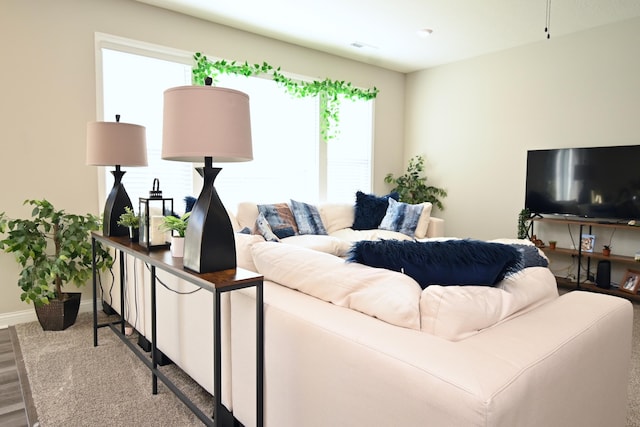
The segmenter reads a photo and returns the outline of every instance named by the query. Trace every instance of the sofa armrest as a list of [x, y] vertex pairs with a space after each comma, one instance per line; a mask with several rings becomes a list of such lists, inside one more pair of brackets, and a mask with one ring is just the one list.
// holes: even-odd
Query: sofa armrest
[[445, 220], [441, 218], [431, 217], [426, 237], [429, 238], [445, 237]]

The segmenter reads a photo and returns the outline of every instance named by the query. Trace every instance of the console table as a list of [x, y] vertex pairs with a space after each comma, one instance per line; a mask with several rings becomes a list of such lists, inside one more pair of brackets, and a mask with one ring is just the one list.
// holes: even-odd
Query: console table
[[564, 279], [556, 278], [559, 284], [580, 289], [609, 294], [626, 298], [635, 301], [640, 301], [640, 295], [626, 292], [613, 288], [611, 289], [601, 288], [593, 284], [583, 282], [580, 278], [582, 269], [581, 261], [584, 257], [587, 262], [586, 272], [590, 271], [592, 260], [609, 260], [613, 262], [638, 265], [638, 261], [636, 261], [634, 256], [614, 255], [606, 255], [598, 251], [589, 252], [582, 250], [580, 240], [584, 232], [591, 234], [594, 228], [607, 229], [614, 230], [618, 229], [628, 231], [640, 231], [640, 227], [627, 225], [626, 223], [607, 223], [578, 219], [553, 218], [543, 217], [531, 218], [531, 233], [535, 234], [533, 224], [538, 223], [572, 225], [578, 227], [578, 241], [575, 248], [564, 248], [558, 247], [553, 249], [546, 247], [539, 248], [549, 255], [554, 253], [577, 257], [578, 262], [575, 282], [570, 282]]
[[[222, 293], [244, 288], [256, 287], [256, 355], [257, 373], [256, 386], [257, 426], [263, 426], [263, 394], [264, 330], [263, 303], [263, 276], [240, 268], [201, 274], [183, 268], [182, 258], [173, 258], [168, 249], [150, 251], [133, 242], [127, 237], [107, 237], [98, 232], [92, 232], [93, 266], [93, 318], [94, 346], [98, 345], [98, 328], [109, 327], [137, 356], [150, 370], [152, 375], [152, 393], [157, 395], [157, 380], [160, 379], [206, 426], [222, 426], [225, 421], [220, 415], [225, 412], [221, 397], [221, 340], [221, 307], [220, 298]], [[160, 269], [208, 291], [214, 295], [214, 399], [213, 418], [202, 411], [165, 375], [158, 368], [156, 345], [157, 341], [156, 330], [156, 269]], [[125, 336], [124, 299], [124, 289], [126, 285], [124, 275], [124, 254], [141, 260], [150, 266], [151, 276], [151, 360]], [[97, 272], [95, 266], [95, 251], [97, 242], [107, 245], [120, 252], [120, 273], [121, 317], [119, 321], [99, 324], [97, 317]], [[120, 325], [119, 331], [116, 326]]]

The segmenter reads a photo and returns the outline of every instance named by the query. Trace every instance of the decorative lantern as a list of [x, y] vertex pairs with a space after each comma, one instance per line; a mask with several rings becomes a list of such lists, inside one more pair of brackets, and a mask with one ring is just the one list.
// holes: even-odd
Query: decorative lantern
[[153, 187], [149, 194], [149, 198], [139, 198], [140, 227], [139, 228], [139, 244], [149, 250], [160, 248], [168, 248], [170, 245], [170, 232], [162, 231], [160, 227], [163, 221], [163, 217], [173, 214], [173, 198], [164, 198], [159, 187], [159, 181], [156, 177], [153, 182]]

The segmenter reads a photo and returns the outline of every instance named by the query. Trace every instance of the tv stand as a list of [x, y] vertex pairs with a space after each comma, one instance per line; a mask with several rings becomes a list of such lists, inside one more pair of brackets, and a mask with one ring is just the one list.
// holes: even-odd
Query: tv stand
[[[587, 252], [582, 250], [580, 243], [580, 239], [583, 234], [592, 234], [595, 227], [599, 229], [622, 230], [631, 232], [636, 231], [640, 231], [640, 227], [628, 225], [627, 222], [623, 223], [607, 221], [586, 220], [582, 218], [569, 219], [565, 218], [533, 217], [531, 220], [531, 231], [534, 235], [535, 223], [540, 223], [564, 225], [575, 225], [579, 229], [578, 236], [577, 248], [568, 248], [556, 247], [554, 250], [547, 246], [539, 247], [547, 256], [555, 254], [563, 254], [578, 258], [576, 276], [576, 280], [572, 281], [566, 278], [556, 277], [558, 285], [569, 288], [599, 292], [622, 297], [636, 301], [640, 301], [640, 294], [636, 293], [631, 293], [614, 287], [606, 288], [599, 287], [592, 283], [580, 279], [584, 269], [581, 262], [586, 259], [586, 270], [588, 274], [591, 270], [591, 260], [608, 260], [612, 263], [634, 264], [639, 266], [635, 268], [640, 270], [640, 263], [636, 261], [634, 256], [618, 255], [614, 254], [606, 255], [599, 251]], [[546, 236], [548, 241], [550, 237]]]

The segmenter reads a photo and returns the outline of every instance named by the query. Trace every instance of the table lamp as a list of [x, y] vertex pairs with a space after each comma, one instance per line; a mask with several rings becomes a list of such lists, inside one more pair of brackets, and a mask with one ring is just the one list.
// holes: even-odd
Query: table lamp
[[163, 135], [162, 159], [192, 162], [204, 162], [204, 167], [196, 169], [204, 179], [203, 188], [192, 209], [185, 234], [183, 266], [198, 273], [204, 273], [236, 268], [235, 238], [232, 225], [227, 212], [218, 195], [214, 185], [215, 178], [222, 169], [212, 167], [213, 162], [231, 162], [248, 161], [253, 159], [252, 149], [249, 98], [245, 93], [235, 90], [210, 86], [210, 78], [205, 86], [186, 86], [171, 88], [164, 92]]
[[128, 236], [128, 228], [117, 224], [121, 214], [125, 213], [125, 207], [133, 208], [131, 201], [122, 183], [122, 178], [126, 171], [121, 171], [121, 166], [147, 166], [146, 140], [145, 127], [138, 125], [126, 123], [120, 123], [120, 115], [116, 115], [116, 122], [91, 122], [87, 124], [87, 146], [86, 161], [87, 165], [106, 166], [116, 166], [112, 173], [114, 177], [114, 184], [105, 203], [103, 218], [103, 236]]

